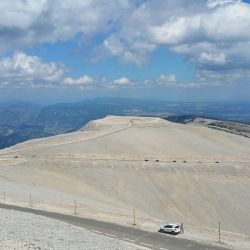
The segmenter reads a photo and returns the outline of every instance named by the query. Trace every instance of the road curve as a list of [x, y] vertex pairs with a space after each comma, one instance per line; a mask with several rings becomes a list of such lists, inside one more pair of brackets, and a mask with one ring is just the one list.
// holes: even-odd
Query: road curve
[[[1, 151], [0, 156], [17, 153], [30, 151], [40, 149], [45, 149], [50, 148], [67, 145], [83, 142], [86, 142], [92, 140], [98, 139], [104, 137], [108, 135], [114, 134], [123, 130], [130, 128], [132, 125], [130, 121], [129, 122], [126, 126], [106, 132], [96, 136], [88, 138], [75, 141], [62, 142], [60, 143], [50, 145], [46, 145], [37, 147], [33, 147], [26, 149], [21, 149], [3, 153]], [[47, 137], [43, 138], [34, 139], [32, 140], [37, 140], [41, 139], [44, 140], [50, 137]], [[52, 137], [61, 136], [59, 135], [55, 135]], [[26, 141], [22, 142], [25, 143], [25, 142]], [[75, 131], [78, 132], [80, 131]]]
[[92, 219], [84, 218], [72, 215], [68, 215], [29, 208], [22, 207], [0, 203], [0, 208], [9, 209], [30, 213], [47, 217], [59, 220], [91, 231], [97, 234], [103, 235], [112, 238], [117, 238], [124, 241], [145, 247], [155, 250], [216, 250], [228, 250], [229, 248], [222, 247], [209, 245], [204, 243], [197, 243], [199, 242], [179, 238], [155, 232], [150, 232], [135, 228], [123, 226], [112, 223], [99, 221]]

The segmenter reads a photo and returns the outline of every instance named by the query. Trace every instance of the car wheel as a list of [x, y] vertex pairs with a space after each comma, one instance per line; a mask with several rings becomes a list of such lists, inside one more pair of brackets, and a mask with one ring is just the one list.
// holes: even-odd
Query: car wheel
[[175, 235], [175, 232], [173, 231], [172, 230], [171, 235]]

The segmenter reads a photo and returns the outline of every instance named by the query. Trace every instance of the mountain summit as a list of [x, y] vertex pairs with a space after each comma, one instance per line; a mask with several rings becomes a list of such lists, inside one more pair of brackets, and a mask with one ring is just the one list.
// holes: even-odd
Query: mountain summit
[[249, 156], [250, 140], [246, 137], [194, 124], [180, 124], [153, 117], [108, 116], [103, 119], [92, 121], [76, 132], [40, 139], [31, 140], [0, 151], [0, 164], [1, 176], [0, 189], [8, 192], [6, 196], [12, 202], [23, 205], [27, 204], [27, 194], [32, 193], [33, 205], [40, 208], [65, 212], [73, 212], [73, 200], [77, 201], [79, 215], [126, 224], [131, 222], [131, 210], [135, 208], [140, 225], [153, 227], [155, 231], [161, 222], [168, 221], [182, 221], [193, 227], [214, 228], [220, 220], [224, 230], [244, 234], [249, 227], [250, 195], [250, 179]]

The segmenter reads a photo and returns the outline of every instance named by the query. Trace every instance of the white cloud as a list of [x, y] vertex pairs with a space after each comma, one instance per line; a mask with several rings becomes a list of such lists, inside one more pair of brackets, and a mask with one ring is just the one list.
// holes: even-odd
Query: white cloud
[[27, 0], [23, 1], [13, 0], [1, 0], [0, 9], [0, 50], [7, 50], [13, 48], [20, 49], [47, 42], [66, 41], [72, 38], [78, 34], [82, 34], [84, 39], [86, 39], [100, 32], [109, 32], [119, 20], [119, 19], [123, 13], [129, 10], [131, 5], [129, 0], [104, 0], [100, 2], [99, 0], [73, 0], [75, 1], [67, 0]]
[[240, 0], [208, 0], [207, 3], [207, 7], [211, 8], [215, 8], [216, 7], [225, 5], [231, 3], [240, 2]]
[[124, 77], [117, 79], [113, 81], [113, 84], [120, 86], [127, 86], [131, 85], [131, 83], [129, 79], [125, 77]]
[[248, 69], [233, 69], [223, 70], [223, 74], [219, 71], [212, 70], [206, 69], [201, 70], [197, 71], [197, 81], [201, 83], [204, 83], [216, 86], [223, 85], [231, 85], [235, 84], [236, 85], [242, 83], [249, 83], [250, 75], [250, 70]]
[[159, 83], [162, 84], [170, 85], [178, 83], [177, 82], [177, 80], [175, 75], [173, 74], [169, 74], [165, 75], [163, 74], [161, 75], [160, 75], [159, 79]]
[[170, 88], [181, 89], [202, 88], [211, 85], [215, 87], [220, 85], [222, 85], [217, 82], [213, 83], [206, 83], [206, 81], [202, 80], [202, 76], [206, 79], [205, 72], [201, 75], [197, 76], [197, 82], [193, 82], [185, 83], [178, 82], [175, 75], [170, 73], [171, 74], [162, 74], [159, 76], [153, 77], [148, 79], [140, 80], [135, 80], [131, 81], [126, 77], [124, 77], [111, 81], [106, 77], [102, 78], [101, 81], [102, 85], [96, 85], [97, 88], [101, 88], [110, 90], [114, 90], [120, 87], [124, 87], [136, 90], [141, 89], [141, 90], [145, 89], [158, 88], [166, 88], [166, 89]]
[[[218, 54], [222, 50], [231, 67], [234, 67], [233, 61], [240, 61], [235, 59], [245, 58], [245, 44], [250, 42], [250, 32], [245, 32], [250, 29], [250, 5], [239, 0], [189, 0], [187, 5], [187, 0], [165, 0], [143, 1], [138, 4], [131, 0], [103, 0], [101, 4], [98, 0], [73, 1], [67, 0], [63, 1], [57, 0], [28, 0], [24, 1], [8, 0], [2, 0], [0, 7], [0, 49], [5, 49], [29, 47], [40, 43], [70, 40], [78, 34], [84, 39], [89, 39], [93, 36], [102, 33], [111, 36], [104, 37], [102, 46], [97, 50], [98, 58], [102, 58], [101, 54], [121, 57], [126, 62], [130, 62], [141, 65], [147, 61], [149, 53], [161, 46], [165, 46], [174, 51], [182, 53], [189, 57], [192, 62], [206, 66], [208, 61], [210, 66], [213, 62], [219, 64], [216, 60], [200, 60], [205, 55]], [[214, 51], [207, 50], [198, 45], [206, 43], [210, 44]], [[180, 52], [179, 46], [186, 46], [185, 51]], [[238, 53], [232, 53], [236, 45]], [[246, 59], [250, 62], [250, 56]], [[242, 49], [238, 50], [240, 45]]]
[[40, 16], [43, 11], [46, 11], [46, 1], [42, 0], [30, 1], [32, 0], [24, 1], [6, 0], [2, 0], [1, 3], [0, 8], [1, 12], [0, 21], [1, 28], [4, 29], [0, 31], [2, 31], [9, 28], [9, 32], [12, 28], [14, 29], [18, 29], [23, 30], [28, 29], [35, 20]]
[[108, 40], [104, 40], [103, 44], [103, 48], [108, 51], [111, 55], [116, 56], [117, 56], [121, 55], [124, 51], [123, 45], [122, 44], [117, 37], [113, 37], [111, 36]]
[[[146, 1], [133, 11], [127, 19], [123, 21], [120, 30], [105, 40], [107, 44], [112, 41], [117, 41], [112, 43], [112, 51], [116, 51], [115, 56], [119, 56], [125, 61], [141, 65], [147, 61], [149, 53], [160, 47], [164, 46], [170, 50], [183, 55], [193, 63], [198, 71], [208, 70], [215, 73], [219, 72], [221, 75], [228, 76], [225, 72], [230, 69], [234, 72], [241, 69], [249, 69], [250, 65], [250, 53], [249, 49], [250, 43], [250, 26], [250, 5], [238, 0], [217, 0], [205, 1], [189, 0], [188, 5], [186, 0], [155, 0], [153, 1]], [[104, 47], [102, 47], [112, 54], [111, 50]]]
[[175, 19], [166, 21], [166, 22], [161, 25], [155, 25], [149, 26], [148, 33], [149, 36], [153, 43], [155, 43], [159, 45], [173, 45], [182, 43], [186, 41], [187, 40], [194, 40], [198, 38], [199, 36], [200, 22], [201, 16], [199, 15], [195, 15], [197, 16], [189, 17], [176, 17]]
[[168, 88], [183, 89], [200, 88], [205, 87], [209, 85], [217, 86], [220, 84], [216, 83], [211, 83], [207, 84], [206, 81], [202, 80], [204, 81], [201, 80], [201, 75], [197, 76], [197, 80], [196, 82], [192, 82], [186, 83], [178, 82], [175, 75], [173, 74], [162, 74], [159, 76], [154, 78], [148, 79], [145, 80], [140, 83], [141, 82], [137, 82], [135, 85], [135, 87], [144, 88], [155, 88], [156, 86]]
[[[83, 40], [88, 41], [96, 35], [102, 34], [97, 38], [104, 37], [101, 45], [97, 45], [96, 52], [96, 60], [111, 56], [119, 57], [122, 61], [132, 63], [141, 66], [149, 59], [149, 54], [160, 47], [165, 47], [169, 50], [183, 55], [195, 65], [198, 73], [208, 71], [212, 80], [218, 72], [228, 78], [227, 69], [233, 72], [246, 71], [250, 66], [250, 32], [246, 32], [250, 29], [250, 5], [239, 0], [188, 0], [162, 0], [147, 0], [138, 2], [130, 0], [105, 0], [101, 1], [97, 0], [63, 0], [28, 0], [24, 1], [10, 0], [2, 0], [0, 6], [0, 51], [9, 51], [13, 49], [26, 48], [45, 43], [54, 43], [58, 41], [67, 41], [78, 35]], [[49, 71], [47, 82], [60, 77]], [[68, 78], [65, 82], [77, 84], [77, 79]], [[55, 70], [62, 68], [57, 63], [49, 66]], [[38, 78], [44, 80], [41, 74]], [[2, 82], [8, 82], [1, 77]], [[25, 74], [31, 74], [28, 70]], [[59, 70], [58, 75], [63, 73]]]
[[5, 82], [5, 85], [23, 85], [46, 84], [53, 84], [57, 82], [62, 76], [65, 72], [65, 68], [59, 63], [52, 62], [48, 63], [43, 62], [39, 57], [35, 56], [30, 56], [24, 53], [20, 52], [16, 52], [12, 57], [7, 57], [0, 60], [0, 84]]
[[86, 75], [83, 76], [77, 79], [74, 79], [70, 77], [65, 78], [63, 82], [64, 84], [69, 85], [87, 85], [93, 83], [94, 81], [90, 76]]
[[225, 65], [226, 63], [226, 57], [224, 53], [213, 54], [213, 53], [202, 52], [200, 56], [200, 59], [199, 59], [201, 63], [210, 63], [216, 65]]

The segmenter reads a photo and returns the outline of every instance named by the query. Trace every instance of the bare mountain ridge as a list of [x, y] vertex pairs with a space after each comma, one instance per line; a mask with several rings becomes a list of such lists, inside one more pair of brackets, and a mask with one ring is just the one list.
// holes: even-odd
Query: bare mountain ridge
[[181, 102], [156, 101], [150, 100], [141, 100], [121, 98], [97, 98], [95, 99], [87, 99], [80, 102], [72, 103], [61, 103], [43, 106], [30, 103], [21, 102], [5, 104], [0, 104], [0, 149], [14, 145], [21, 142], [37, 138], [42, 138], [64, 133], [75, 131], [79, 129], [89, 121], [102, 118], [109, 114], [116, 115], [151, 116], [163, 117], [177, 115], [181, 118], [183, 115], [192, 114], [196, 116], [202, 116], [211, 117], [223, 120], [234, 120], [240, 123], [250, 123], [249, 104], [241, 103], [236, 104], [224, 103], [203, 103]]
[[31, 140], [0, 151], [1, 190], [8, 190], [11, 201], [20, 204], [27, 204], [27, 193], [32, 193], [33, 200], [35, 206], [67, 212], [72, 212], [72, 200], [77, 200], [79, 213], [83, 216], [127, 224], [131, 221], [131, 215], [132, 207], [136, 209], [139, 225], [144, 226], [149, 226], [155, 230], [165, 221], [182, 221], [193, 228], [214, 228], [220, 220], [224, 230], [240, 234], [248, 235], [248, 229], [250, 225], [250, 203], [250, 159], [249, 155], [250, 143], [249, 138], [193, 124], [180, 124], [153, 117], [128, 117], [108, 116], [103, 119], [90, 122], [83, 128], [76, 132], [40, 139]]
[[194, 124], [204, 126], [211, 128], [216, 129], [235, 134], [247, 137], [249, 138], [250, 136], [250, 125], [237, 122], [221, 120], [204, 117], [197, 116], [193, 115], [185, 115], [183, 116], [171, 116], [166, 118], [166, 120], [184, 124]]
[[[173, 123], [160, 118], [140, 117], [129, 117], [107, 116], [106, 118], [97, 120], [90, 122], [83, 128], [76, 132], [55, 136], [48, 138], [33, 140], [19, 144], [2, 151], [10, 152], [13, 150], [18, 153], [20, 148], [22, 154], [28, 155], [40, 152], [38, 154], [52, 157], [61, 153], [64, 155], [85, 157], [86, 155], [96, 157], [100, 155], [107, 157], [111, 157], [125, 159], [138, 159], [142, 160], [147, 158], [172, 159], [183, 159], [187, 157], [194, 159], [207, 159], [220, 160], [241, 159], [248, 158], [248, 148], [242, 146], [242, 142], [243, 138], [233, 135], [229, 136], [223, 132], [216, 131], [208, 129], [202, 126], [195, 126], [191, 124], [186, 125]], [[246, 140], [246, 143], [250, 140]]]

